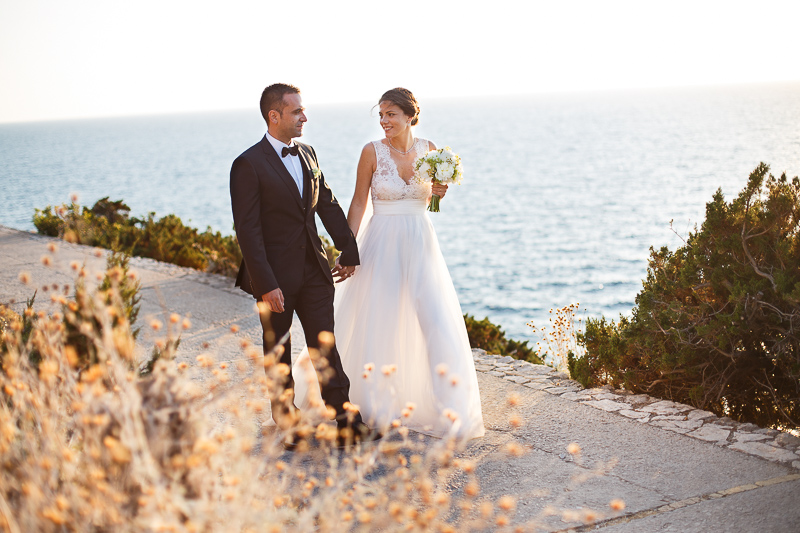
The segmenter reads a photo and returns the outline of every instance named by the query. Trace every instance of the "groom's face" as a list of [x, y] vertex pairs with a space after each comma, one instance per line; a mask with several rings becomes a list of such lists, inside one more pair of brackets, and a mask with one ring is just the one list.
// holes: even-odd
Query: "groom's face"
[[275, 128], [275, 134], [272, 135], [279, 139], [284, 140], [302, 136], [303, 125], [307, 120], [302, 103], [301, 96], [295, 93], [283, 95], [284, 107], [280, 113], [276, 111], [270, 111], [270, 119], [274, 119], [273, 124]]

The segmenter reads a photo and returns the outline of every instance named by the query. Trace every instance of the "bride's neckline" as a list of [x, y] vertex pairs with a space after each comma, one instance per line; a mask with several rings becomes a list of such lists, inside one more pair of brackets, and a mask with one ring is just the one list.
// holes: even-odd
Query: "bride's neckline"
[[412, 142], [408, 149], [407, 150], [403, 151], [395, 147], [392, 142], [391, 139], [387, 139], [390, 148], [401, 155], [406, 155], [410, 153], [415, 147], [416, 143], [416, 139], [412, 136]]
[[392, 145], [390, 140], [387, 137], [378, 141], [388, 148], [393, 149], [402, 155], [406, 155], [412, 151], [415, 147], [419, 139], [415, 137], [412, 137], [412, 142], [410, 148], [405, 152], [401, 151]]
[[[408, 181], [401, 176], [399, 172], [399, 168], [397, 162], [392, 155], [391, 150], [392, 147], [388, 144], [390, 140], [384, 139], [388, 142], [384, 143], [382, 139], [380, 142], [387, 150], [387, 156], [394, 168], [394, 173], [401, 182], [406, 186], [410, 186], [414, 177], [414, 173], [409, 177]], [[419, 139], [414, 136], [412, 144], [408, 151], [404, 156], [415, 151]], [[416, 161], [416, 153], [414, 158]]]

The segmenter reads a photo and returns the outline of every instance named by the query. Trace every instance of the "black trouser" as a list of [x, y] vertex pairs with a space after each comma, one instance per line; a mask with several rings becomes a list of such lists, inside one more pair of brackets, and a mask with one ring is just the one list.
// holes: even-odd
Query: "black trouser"
[[[307, 245], [307, 252], [304, 267], [304, 282], [298, 291], [290, 294], [284, 292], [284, 311], [280, 313], [270, 313], [266, 319], [265, 314], [261, 314], [264, 353], [270, 351], [274, 346], [291, 328], [294, 312], [296, 312], [303, 328], [307, 346], [311, 348], [319, 348], [318, 334], [323, 331], [334, 332], [334, 315], [333, 310], [334, 288], [329, 279], [322, 270], [311, 246]], [[325, 354], [330, 368], [334, 372], [326, 382], [320, 384], [322, 397], [325, 403], [336, 410], [338, 424], [343, 425], [346, 417], [343, 404], [349, 400], [349, 392], [350, 382], [344, 371], [339, 353], [335, 345]], [[285, 350], [280, 360], [291, 367], [291, 336], [285, 345]], [[293, 380], [290, 374], [285, 388], [294, 388]], [[355, 417], [354, 423], [361, 422], [360, 414]], [[274, 332], [274, 337], [266, 333], [270, 331]]]

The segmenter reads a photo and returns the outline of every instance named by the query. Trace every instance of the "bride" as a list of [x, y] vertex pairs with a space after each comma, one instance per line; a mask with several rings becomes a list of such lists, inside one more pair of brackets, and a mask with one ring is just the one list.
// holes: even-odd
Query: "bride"
[[[484, 431], [477, 379], [462, 312], [432, 225], [426, 211], [432, 192], [443, 198], [447, 187], [418, 179], [415, 170], [415, 160], [437, 147], [432, 142], [413, 137], [412, 127], [418, 123], [419, 107], [412, 93], [401, 87], [386, 92], [379, 100], [379, 115], [385, 138], [371, 142], [363, 148], [357, 169], [357, 180], [347, 219], [350, 228], [357, 238], [361, 263], [353, 276], [338, 285], [334, 300], [335, 336], [346, 374], [351, 378], [350, 398], [360, 409], [365, 422], [381, 428], [399, 424], [432, 436], [466, 439], [482, 436]], [[298, 404], [302, 407], [319, 393], [313, 387], [318, 380], [296, 377]], [[304, 363], [295, 364], [295, 374], [308, 373], [311, 367], [307, 356]], [[308, 391], [302, 389], [304, 384], [311, 385]], [[369, 216], [371, 199], [373, 215]]]

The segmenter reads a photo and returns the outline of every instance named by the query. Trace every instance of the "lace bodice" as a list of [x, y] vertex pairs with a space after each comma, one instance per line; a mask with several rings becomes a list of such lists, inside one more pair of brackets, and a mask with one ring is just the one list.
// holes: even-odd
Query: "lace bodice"
[[[431, 191], [431, 183], [419, 181], [413, 177], [408, 184], [400, 176], [395, 161], [391, 158], [390, 148], [379, 140], [372, 142], [376, 153], [377, 162], [375, 171], [372, 177], [371, 187], [372, 200], [427, 199]], [[429, 148], [429, 141], [422, 139], [415, 139], [414, 149], [415, 153], [415, 160], [427, 153]]]

